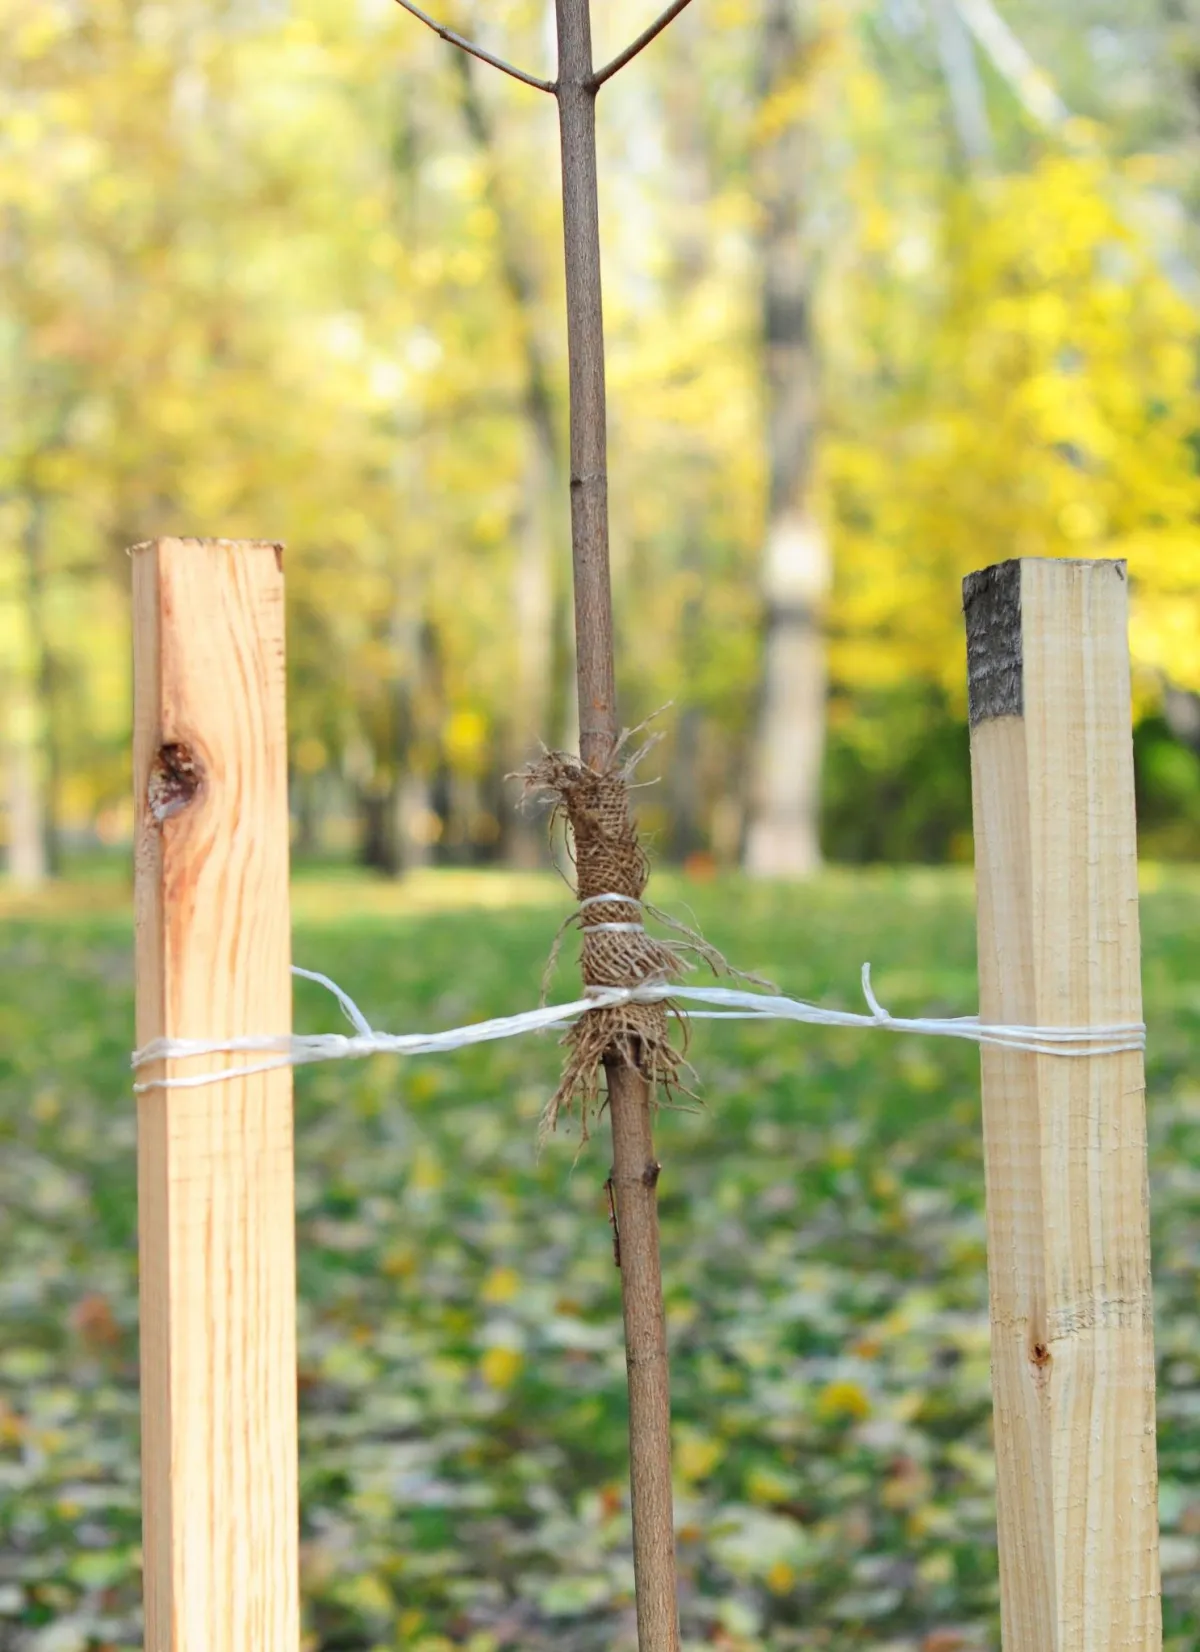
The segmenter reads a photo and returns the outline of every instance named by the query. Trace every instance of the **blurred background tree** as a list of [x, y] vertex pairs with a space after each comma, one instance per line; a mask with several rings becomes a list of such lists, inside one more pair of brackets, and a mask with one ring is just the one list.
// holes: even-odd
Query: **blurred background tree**
[[[969, 856], [969, 794], [957, 580], [967, 569], [1011, 555], [1126, 556], [1132, 585], [1143, 844], [1149, 854], [1200, 855], [1200, 625], [1196, 229], [1200, 203], [1200, 64], [1190, 3], [984, 0], [699, 0], [600, 104], [618, 625], [623, 701], [639, 717], [664, 707], [663, 785], [643, 794], [642, 815], [664, 854], [788, 875], [826, 858], [932, 860]], [[0, 748], [8, 871], [28, 883], [128, 835], [128, 543], [162, 532], [280, 537], [288, 546], [294, 807], [300, 853], [357, 857], [390, 874], [425, 860], [534, 862], [541, 851], [504, 778], [541, 739], [571, 742], [564, 340], [553, 111], [531, 90], [481, 74], [382, 0], [235, 5], [225, 0], [0, 0]], [[552, 60], [551, 28], [539, 0], [446, 0], [444, 20], [532, 65]], [[646, 21], [634, 0], [616, 0], [596, 19], [598, 59]]]

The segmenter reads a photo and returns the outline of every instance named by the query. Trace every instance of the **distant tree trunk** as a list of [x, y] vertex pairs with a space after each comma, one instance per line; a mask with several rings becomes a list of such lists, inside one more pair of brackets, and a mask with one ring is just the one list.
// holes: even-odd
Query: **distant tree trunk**
[[45, 502], [39, 492], [30, 495], [25, 528], [22, 538], [25, 564], [28, 632], [31, 653], [34, 713], [28, 760], [20, 759], [25, 771], [21, 789], [28, 788], [27, 830], [33, 830], [34, 819], [42, 838], [41, 876], [57, 875], [61, 866], [61, 839], [58, 816], [62, 764], [58, 711], [58, 661], [50, 640], [46, 608], [47, 586], [45, 558]]
[[44, 882], [48, 874], [42, 779], [40, 774], [37, 748], [30, 729], [20, 726], [25, 720], [17, 716], [7, 746], [6, 759], [7, 850], [6, 861], [7, 873], [13, 883], [23, 888], [36, 888]]
[[693, 706], [684, 706], [678, 717], [670, 773], [670, 858], [680, 864], [705, 847], [706, 842], [698, 783], [699, 773], [701, 718], [699, 710]]
[[320, 839], [320, 815], [318, 799], [318, 776], [296, 772], [293, 768], [289, 776], [289, 790], [294, 820], [293, 854], [298, 858], [310, 858], [318, 852]]
[[420, 612], [421, 600], [406, 580], [401, 580], [392, 605], [392, 672], [392, 750], [388, 766], [387, 817], [382, 829], [387, 833], [391, 877], [397, 877], [412, 867], [425, 865], [425, 844], [418, 842], [420, 831], [414, 831], [413, 796], [420, 794], [420, 739], [416, 728], [425, 689], [425, 625]]
[[375, 776], [357, 789], [360, 824], [359, 858], [363, 865], [395, 878], [430, 861], [435, 840], [431, 772], [440, 740], [441, 698], [436, 636], [432, 624], [420, 614], [423, 598], [403, 581], [393, 606], [389, 637], [394, 666], [382, 736], [375, 757]]
[[[554, 456], [531, 418], [514, 576], [514, 611], [517, 634], [517, 670], [512, 699], [512, 748], [508, 768], [511, 773], [536, 754], [539, 740], [548, 740], [551, 732], [548, 721], [552, 697], [554, 599], [552, 573], [552, 540], [545, 523], [553, 485]], [[541, 824], [513, 806], [511, 795], [507, 800], [504, 839], [510, 860], [519, 867], [538, 867], [544, 863], [545, 845]]]
[[1164, 718], [1173, 736], [1200, 756], [1200, 694], [1167, 686], [1164, 695]]
[[420, 619], [414, 641], [414, 671], [411, 706], [412, 751], [403, 771], [397, 802], [403, 829], [407, 864], [413, 868], [430, 864], [436, 857], [436, 847], [445, 828], [445, 807], [439, 807], [436, 776], [443, 759], [443, 730], [446, 714], [446, 699], [440, 643], [435, 623], [427, 616]]
[[[707, 718], [693, 700], [705, 662], [704, 592], [705, 570], [704, 512], [693, 502], [687, 506], [682, 524], [681, 567], [688, 579], [679, 621], [680, 699], [668, 777], [670, 820], [668, 842], [672, 859], [681, 862], [710, 845], [712, 812], [717, 800], [704, 794], [700, 773]], [[667, 78], [662, 94], [672, 155], [671, 197], [673, 209], [671, 288], [681, 308], [712, 265], [713, 240], [706, 209], [714, 193], [703, 115], [704, 95], [700, 67], [691, 49], [687, 14], [676, 27], [677, 70]]]
[[703, 605], [700, 593], [703, 569], [702, 528], [693, 510], [684, 521], [684, 544], [681, 559], [682, 570], [697, 578], [697, 585], [689, 585], [681, 608], [679, 657], [682, 670], [682, 701], [675, 722], [675, 734], [668, 779], [668, 799], [670, 812], [669, 843], [671, 858], [680, 863], [706, 846], [708, 837], [705, 802], [700, 783], [700, 769], [705, 720], [701, 708], [691, 700], [702, 665], [703, 644]]
[[380, 789], [366, 788], [357, 793], [360, 826], [359, 861], [364, 866], [394, 879], [431, 862], [436, 836], [429, 827], [436, 819], [432, 806], [432, 789], [428, 776], [404, 769]]
[[397, 831], [403, 847], [403, 860], [406, 870], [414, 870], [431, 864], [436, 838], [434, 828], [440, 826], [433, 809], [433, 794], [429, 775], [411, 767], [401, 777], [395, 791], [394, 806]]
[[446, 858], [454, 865], [473, 865], [481, 858], [480, 846], [476, 831], [476, 824], [483, 812], [480, 780], [478, 775], [451, 770], [447, 778], [447, 798], [444, 841]]
[[927, 0], [952, 116], [964, 165], [971, 170], [990, 170], [994, 161], [994, 148], [983, 87], [972, 38], [963, 22], [955, 0]]
[[[765, 140], [759, 157], [763, 336], [769, 459], [768, 516], [761, 578], [764, 615], [763, 653], [745, 853], [746, 868], [755, 875], [786, 877], [808, 876], [820, 865], [819, 822], [826, 702], [824, 611], [830, 580], [829, 548], [810, 499], [817, 400], [817, 380], [810, 300], [810, 274], [802, 229], [808, 143], [802, 126], [791, 118]], [[765, 107], [802, 72], [803, 47], [795, 17], [795, 0], [765, 0], [759, 79], [761, 106]]]
[[[489, 173], [489, 201], [497, 217], [502, 278], [513, 308], [524, 365], [523, 399], [528, 431], [514, 581], [517, 669], [510, 720], [510, 767], [514, 770], [536, 753], [540, 742], [564, 738], [563, 715], [574, 702], [574, 664], [570, 641], [570, 608], [565, 555], [556, 557], [555, 546], [566, 539], [565, 512], [556, 532], [549, 515], [566, 492], [560, 441], [551, 392], [551, 369], [538, 325], [539, 293], [526, 251], [529, 233], [519, 224], [496, 163], [496, 138], [487, 106], [480, 94], [472, 58], [463, 53], [454, 56], [463, 120]], [[516, 815], [504, 836], [511, 858], [519, 865], [541, 865], [545, 859], [542, 827], [524, 815]], [[557, 676], [563, 676], [565, 695], [556, 685]]]
[[432, 624], [423, 614], [424, 597], [404, 581], [393, 606], [391, 642], [397, 664], [393, 691], [392, 720], [395, 740], [388, 808], [388, 823], [397, 873], [429, 864], [433, 845], [430, 771], [438, 740], [439, 700], [436, 638]]
[[394, 804], [392, 788], [372, 788], [360, 789], [358, 796], [359, 828], [359, 862], [364, 867], [390, 877], [398, 876], [401, 865], [394, 827]]

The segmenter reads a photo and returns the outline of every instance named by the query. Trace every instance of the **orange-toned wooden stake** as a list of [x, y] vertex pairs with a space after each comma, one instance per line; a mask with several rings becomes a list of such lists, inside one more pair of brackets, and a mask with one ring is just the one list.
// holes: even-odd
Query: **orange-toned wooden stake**
[[[299, 1642], [293, 1138], [291, 1072], [282, 1070], [185, 1090], [151, 1090], [138, 1097], [138, 1165], [146, 1652], [297, 1652]], [[163, 539], [134, 549], [137, 1038], [140, 1045], [162, 1036], [218, 1041], [241, 1035], [291, 1030], [282, 552], [271, 543]], [[138, 1077], [181, 1075], [198, 1070], [194, 1059], [143, 1070]], [[204, 1057], [202, 1067], [235, 1066], [237, 1058]]]
[[[1003, 1644], [1006, 1652], [1157, 1652], [1161, 1645], [1156, 1481], [1155, 1410], [1143, 1066], [1141, 1053], [1069, 1058], [984, 1049], [982, 1063]], [[1039, 1027], [1137, 1023], [1142, 1015], [1125, 565], [1029, 559], [986, 569], [965, 581], [976, 853], [981, 1019]]]

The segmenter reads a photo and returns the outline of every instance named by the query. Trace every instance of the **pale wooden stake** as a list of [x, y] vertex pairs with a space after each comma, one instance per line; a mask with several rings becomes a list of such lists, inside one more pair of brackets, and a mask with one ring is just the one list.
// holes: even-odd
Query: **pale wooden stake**
[[[284, 1070], [187, 1090], [152, 1090], [138, 1097], [138, 1166], [146, 1652], [296, 1652], [299, 1644], [293, 1138], [290, 1071]], [[140, 1045], [162, 1036], [215, 1040], [291, 1030], [282, 552], [274, 543], [163, 539], [134, 550], [137, 1038]], [[195, 1061], [169, 1063], [167, 1073], [196, 1071]]]
[[[1006, 1652], [1155, 1652], [1161, 1645], [1156, 1484], [1155, 1413], [1143, 1064], [1140, 1053], [1068, 1059], [984, 1049], [982, 1066], [1003, 1643]], [[1138, 1022], [1142, 1018], [1125, 567], [1122, 563], [1022, 560], [986, 569], [965, 581], [978, 903], [980, 1013], [984, 1021], [1053, 1026]]]

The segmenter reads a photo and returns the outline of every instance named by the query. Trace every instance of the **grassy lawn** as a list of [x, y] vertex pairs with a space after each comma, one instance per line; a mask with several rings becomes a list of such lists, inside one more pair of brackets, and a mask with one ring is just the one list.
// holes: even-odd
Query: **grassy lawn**
[[[814, 1029], [698, 1024], [690, 1053], [703, 1081], [705, 1109], [659, 1115], [664, 1260], [672, 1349], [685, 1642], [697, 1647], [952, 1652], [998, 1645], [977, 1053], [963, 1044]], [[297, 1075], [303, 1522], [307, 1647], [327, 1652], [452, 1648], [616, 1652], [633, 1646], [619, 1297], [602, 1189], [609, 1163], [602, 1133], [576, 1158], [574, 1137], [535, 1155], [535, 1125], [557, 1066], [554, 1040], [535, 1038], [449, 1056], [325, 1066]], [[139, 1647], [134, 1119], [127, 1059], [133, 1030], [130, 922], [120, 882], [0, 910], [0, 1652]], [[1200, 1064], [1200, 876], [1147, 873], [1144, 910], [1167, 1636], [1172, 1652], [1200, 1643]], [[382, 1028], [433, 1028], [529, 1006], [566, 897], [551, 879], [443, 874], [392, 889], [349, 878], [300, 879], [296, 888], [295, 961], [333, 974]], [[970, 879], [931, 873], [831, 875], [812, 890], [658, 881], [659, 899], [693, 914], [728, 956], [800, 995], [855, 1009], [859, 966], [870, 957], [879, 998], [897, 1013], [968, 1013], [976, 1006]], [[316, 986], [298, 984], [296, 1022], [305, 1031], [339, 1027], [338, 1009]], [[574, 995], [568, 958], [557, 995]]]

